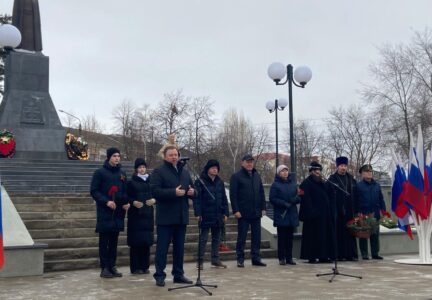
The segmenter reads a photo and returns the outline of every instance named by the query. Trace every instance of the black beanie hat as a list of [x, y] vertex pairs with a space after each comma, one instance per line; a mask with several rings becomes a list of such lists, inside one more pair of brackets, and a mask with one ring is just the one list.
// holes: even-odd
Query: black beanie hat
[[312, 161], [309, 166], [309, 172], [313, 171], [314, 170], [320, 170], [321, 172], [322, 168], [322, 165], [315, 161]]
[[146, 168], [147, 166], [147, 165], [144, 159], [142, 158], [138, 158], [135, 160], [134, 167], [136, 170], [139, 166], [144, 165]]
[[209, 159], [204, 168], [204, 173], [207, 174], [208, 170], [212, 167], [216, 166], [219, 172], [220, 170], [220, 165], [218, 161], [214, 159]]
[[108, 148], [106, 151], [108, 161], [109, 160], [113, 154], [117, 153], [120, 154], [120, 153], [119, 149], [118, 149], [114, 147], [110, 147], [112, 148]]

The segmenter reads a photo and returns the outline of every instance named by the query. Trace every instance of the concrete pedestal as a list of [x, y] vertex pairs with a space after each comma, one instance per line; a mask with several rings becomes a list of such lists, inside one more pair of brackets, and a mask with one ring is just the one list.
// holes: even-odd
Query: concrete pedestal
[[44, 250], [48, 246], [45, 244], [35, 244], [14, 206], [9, 196], [3, 186], [0, 186], [1, 194], [2, 192], [1, 198], [3, 226], [4, 252], [5, 256], [5, 262], [4, 266], [0, 271], [0, 277], [31, 276], [43, 274], [44, 266]]
[[18, 52], [12, 51], [7, 54], [5, 65], [5, 94], [2, 102], [0, 106], [0, 128], [4, 128], [10, 131], [14, 134], [16, 143], [16, 149], [15, 158], [36, 159], [67, 159], [64, 144], [65, 136], [66, 132], [62, 126], [52, 100], [49, 94], [49, 58], [41, 53]]

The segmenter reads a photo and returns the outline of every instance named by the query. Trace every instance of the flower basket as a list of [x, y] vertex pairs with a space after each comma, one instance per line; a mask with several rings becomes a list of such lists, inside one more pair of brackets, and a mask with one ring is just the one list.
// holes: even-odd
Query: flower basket
[[369, 238], [371, 234], [372, 234], [378, 230], [379, 225], [377, 221], [374, 217], [373, 213], [369, 214], [359, 214], [358, 216], [351, 220], [347, 222], [347, 226], [350, 233], [354, 236], [360, 238]]

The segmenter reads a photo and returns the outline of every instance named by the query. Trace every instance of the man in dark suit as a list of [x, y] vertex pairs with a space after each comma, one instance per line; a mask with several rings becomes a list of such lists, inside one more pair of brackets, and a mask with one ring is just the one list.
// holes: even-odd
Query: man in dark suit
[[174, 146], [166, 146], [163, 151], [164, 159], [163, 164], [154, 170], [151, 177], [150, 182], [153, 197], [156, 199], [156, 213], [157, 239], [155, 261], [156, 272], [153, 275], [156, 281], [157, 286], [164, 286], [166, 274], [165, 272], [168, 249], [172, 240], [173, 246], [173, 265], [172, 274], [174, 278], [174, 283], [183, 283], [192, 284], [191, 280], [184, 276], [183, 264], [186, 227], [189, 221], [189, 198], [195, 197], [195, 191], [193, 187], [193, 183], [189, 173], [179, 161], [179, 150]]
[[260, 176], [254, 167], [254, 157], [250, 154], [246, 154], [242, 159], [242, 168], [231, 176], [230, 185], [230, 198], [232, 207], [232, 211], [238, 222], [238, 233], [236, 249], [237, 259], [237, 267], [244, 268], [244, 251], [249, 225], [251, 228], [251, 253], [252, 265], [257, 266], [267, 266], [261, 260], [260, 254], [261, 234], [261, 217], [266, 214], [266, 204], [264, 190]]

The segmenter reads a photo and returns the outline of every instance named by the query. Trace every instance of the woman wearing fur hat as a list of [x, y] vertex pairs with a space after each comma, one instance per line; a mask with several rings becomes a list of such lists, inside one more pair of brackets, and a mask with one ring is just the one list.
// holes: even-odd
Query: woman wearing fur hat
[[273, 184], [270, 189], [270, 194], [269, 198], [274, 208], [274, 226], [277, 227], [278, 247], [278, 257], [280, 265], [296, 265], [292, 258], [293, 236], [294, 230], [299, 224], [298, 212], [296, 204], [300, 203], [300, 199], [297, 195], [297, 188], [296, 183], [290, 175], [287, 165], [281, 165], [277, 167], [277, 173]]
[[199, 262], [197, 267], [203, 269], [203, 259], [209, 231], [211, 231], [212, 238], [211, 253], [211, 262], [212, 266], [220, 268], [227, 268], [220, 260], [219, 253], [219, 249], [221, 230], [229, 215], [228, 203], [224, 183], [218, 175], [220, 168], [219, 162], [217, 160], [211, 159], [206, 164], [200, 178], [195, 181], [198, 196], [193, 199], [193, 204], [195, 215], [198, 219], [201, 228]]
[[322, 167], [318, 162], [312, 161], [309, 167], [309, 171], [310, 175], [301, 183], [299, 196], [301, 196], [299, 217], [303, 224], [301, 247], [301, 259], [306, 259], [310, 263], [316, 263], [317, 259], [321, 262], [329, 262], [329, 259], [334, 259], [334, 240], [331, 208], [330, 204], [328, 187], [322, 179], [321, 174]]
[[149, 181], [149, 176], [146, 172], [147, 166], [145, 160], [141, 158], [136, 158], [134, 167], [135, 171], [131, 179], [127, 184], [127, 194], [131, 205], [128, 214], [127, 242], [130, 248], [130, 272], [135, 275], [149, 273], [150, 252], [150, 248], [154, 241], [154, 214], [153, 207], [156, 201], [152, 197]]

